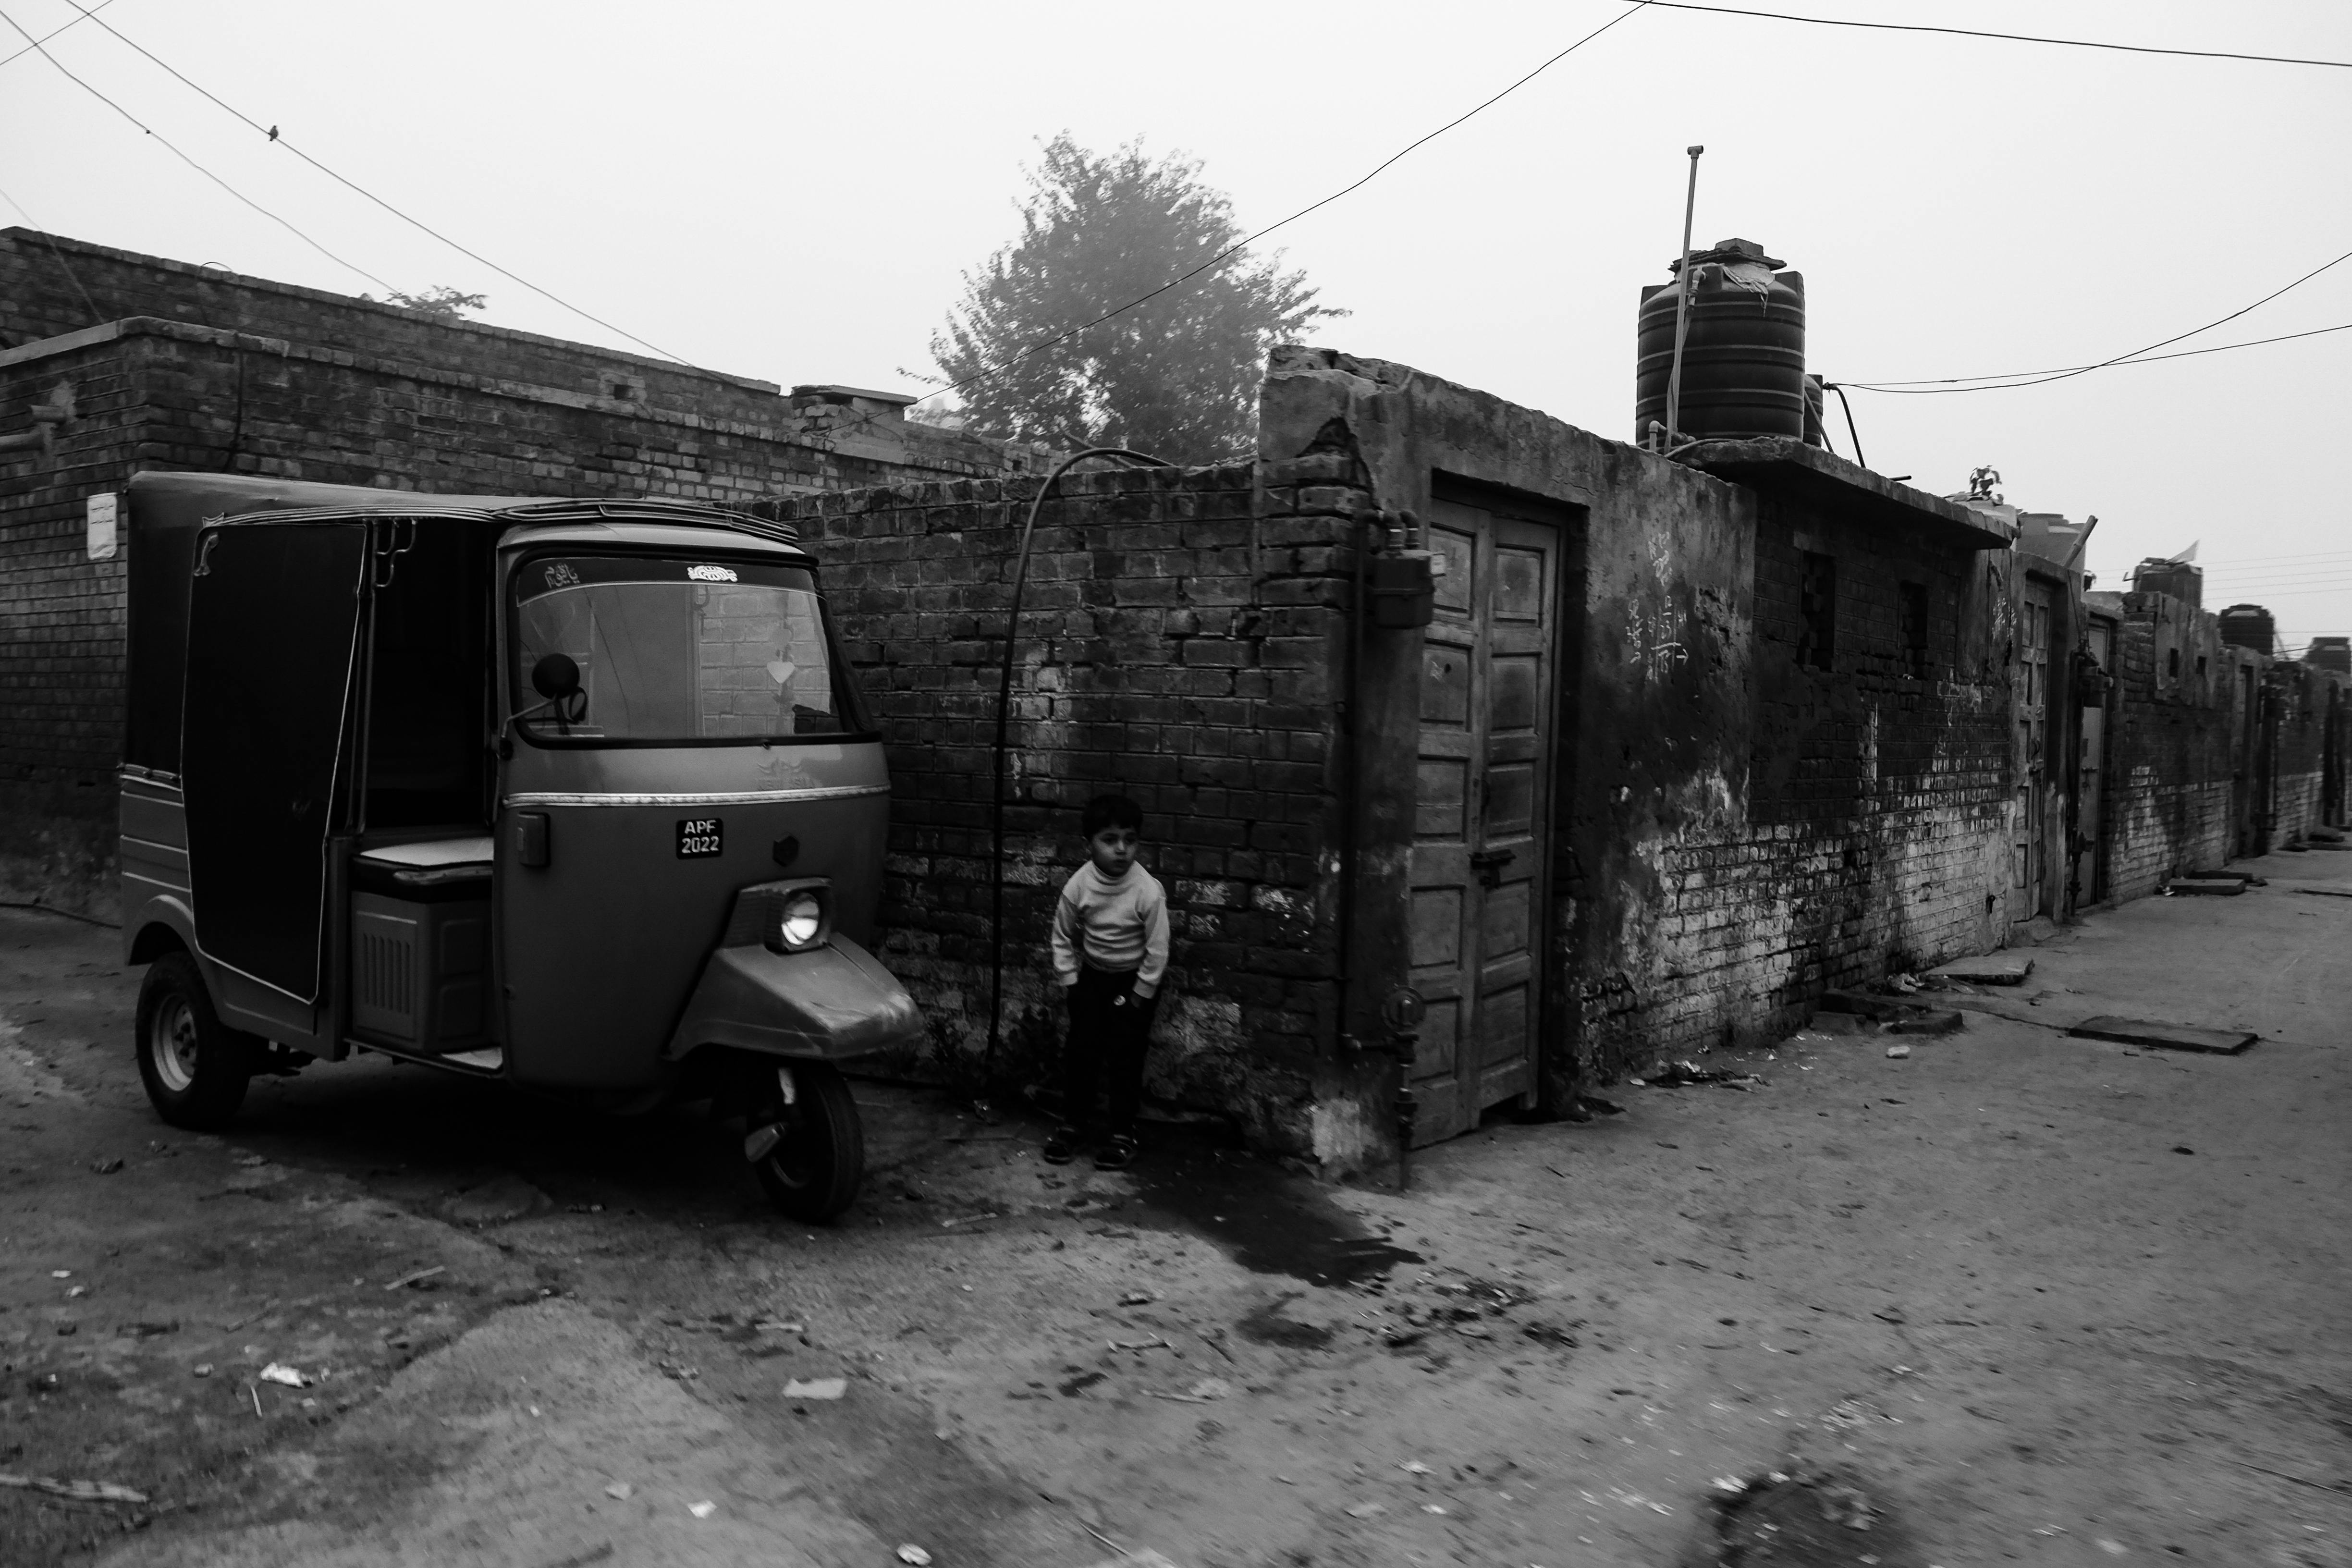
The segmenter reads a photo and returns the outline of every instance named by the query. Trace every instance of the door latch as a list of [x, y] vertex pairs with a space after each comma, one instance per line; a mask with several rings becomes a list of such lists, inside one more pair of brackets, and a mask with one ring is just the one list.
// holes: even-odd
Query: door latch
[[1490, 848], [1473, 852], [1468, 857], [1469, 865], [1484, 885], [1491, 889], [1500, 886], [1502, 869], [1516, 858], [1516, 851], [1508, 848]]

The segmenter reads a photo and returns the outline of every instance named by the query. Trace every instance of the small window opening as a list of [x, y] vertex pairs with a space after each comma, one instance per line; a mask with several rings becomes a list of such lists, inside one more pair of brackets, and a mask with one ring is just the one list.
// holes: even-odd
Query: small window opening
[[1929, 674], [1928, 633], [1928, 596], [1925, 584], [1906, 582], [1898, 585], [1898, 620], [1906, 672], [1913, 679], [1927, 679]]
[[1797, 663], [1826, 670], [1833, 668], [1835, 625], [1836, 581], [1834, 560], [1827, 554], [1807, 552], [1801, 554], [1800, 608], [1801, 624], [1797, 650]]
[[2181, 667], [2180, 652], [2178, 648], [2168, 650], [2168, 673], [2170, 678], [2177, 679], [2180, 674]]

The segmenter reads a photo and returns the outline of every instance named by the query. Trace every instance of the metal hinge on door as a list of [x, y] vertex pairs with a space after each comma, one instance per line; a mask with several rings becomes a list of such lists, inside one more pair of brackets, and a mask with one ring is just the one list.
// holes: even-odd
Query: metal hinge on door
[[1469, 865], [1484, 885], [1491, 889], [1500, 886], [1502, 869], [1516, 858], [1516, 851], [1508, 848], [1489, 848], [1471, 853], [1468, 858]]

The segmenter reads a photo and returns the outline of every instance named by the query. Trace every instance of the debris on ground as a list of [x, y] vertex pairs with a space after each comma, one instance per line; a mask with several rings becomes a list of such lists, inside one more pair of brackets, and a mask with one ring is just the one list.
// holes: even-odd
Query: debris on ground
[[910, 1543], [901, 1545], [897, 1549], [896, 1555], [898, 1561], [914, 1568], [925, 1568], [933, 1562], [930, 1553], [921, 1547]]
[[124, 1169], [125, 1162], [121, 1157], [111, 1157], [93, 1163], [91, 1169], [94, 1173], [101, 1175], [116, 1173]]
[[446, 1266], [435, 1266], [415, 1271], [387, 1283], [383, 1288], [387, 1292], [412, 1286], [446, 1272]]
[[1911, 1047], [1907, 1045], [1899, 1044], [1887, 1047], [1885, 1053], [1887, 1058], [1899, 1059], [1908, 1058], [1911, 1054]]
[[0, 1488], [33, 1490], [78, 1501], [140, 1504], [148, 1501], [147, 1494], [113, 1483], [83, 1479], [62, 1479], [47, 1477], [24, 1476], [0, 1472]]
[[604, 1490], [606, 1495], [617, 1500], [625, 1500], [633, 1494], [633, 1487], [627, 1482], [615, 1482], [605, 1486]]
[[1817, 1469], [1792, 1467], [1790, 1472], [1775, 1471], [1747, 1478], [1717, 1477], [1706, 1500], [1713, 1536], [1706, 1555], [1687, 1561], [1727, 1565], [1770, 1561], [1811, 1563], [1859, 1562], [1895, 1564], [1914, 1561], [1908, 1536], [1856, 1472], [1838, 1468]]
[[840, 1400], [845, 1395], [846, 1378], [835, 1377], [804, 1381], [789, 1380], [784, 1392], [787, 1398], [829, 1401]]
[[1637, 1086], [1656, 1087], [1673, 1087], [1687, 1085], [1719, 1085], [1746, 1090], [1767, 1083], [1760, 1075], [1732, 1068], [1704, 1068], [1688, 1060], [1680, 1060], [1657, 1068], [1643, 1078], [1635, 1078], [1629, 1080]]
[[702, 1500], [688, 1505], [689, 1513], [698, 1520], [707, 1519], [716, 1512], [717, 1507], [716, 1502], [707, 1500]]
[[265, 1366], [259, 1375], [260, 1380], [298, 1389], [310, 1386], [314, 1380], [308, 1377], [297, 1368], [280, 1363], [272, 1363]]

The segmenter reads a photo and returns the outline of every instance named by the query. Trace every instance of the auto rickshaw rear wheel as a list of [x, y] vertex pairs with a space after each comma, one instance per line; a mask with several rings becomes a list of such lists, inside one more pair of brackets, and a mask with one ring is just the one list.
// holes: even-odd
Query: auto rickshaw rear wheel
[[195, 1131], [216, 1131], [232, 1121], [261, 1057], [261, 1042], [254, 1036], [231, 1028], [219, 1020], [194, 959], [185, 952], [172, 952], [151, 964], [141, 989], [136, 1016], [136, 1056], [142, 1084], [158, 1112], [170, 1125]]
[[856, 1198], [863, 1175], [863, 1127], [849, 1087], [838, 1071], [828, 1064], [747, 1056], [742, 1061], [747, 1123], [745, 1152], [764, 1192], [778, 1210], [803, 1222], [827, 1223], [845, 1210]]

